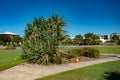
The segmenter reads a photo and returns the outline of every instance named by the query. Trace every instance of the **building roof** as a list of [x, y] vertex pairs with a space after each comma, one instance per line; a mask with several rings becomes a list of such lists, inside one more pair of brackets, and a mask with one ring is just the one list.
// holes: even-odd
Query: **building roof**
[[8, 32], [2, 32], [4, 33], [0, 33], [0, 34], [4, 34], [13, 35], [18, 35], [16, 33]]

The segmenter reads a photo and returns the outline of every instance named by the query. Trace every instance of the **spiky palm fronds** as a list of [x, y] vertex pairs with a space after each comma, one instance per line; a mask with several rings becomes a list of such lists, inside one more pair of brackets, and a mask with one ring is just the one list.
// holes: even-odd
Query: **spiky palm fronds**
[[53, 63], [61, 63], [61, 56], [58, 52], [58, 47], [61, 35], [62, 35], [62, 30], [61, 28], [66, 25], [65, 24], [63, 20], [58, 15], [54, 16], [52, 15], [51, 17], [46, 20], [42, 17], [37, 19], [38, 18], [34, 18], [33, 22], [28, 24], [27, 25], [25, 32], [25, 39], [22, 49], [23, 47], [24, 55], [23, 53], [22, 58], [26, 61], [30, 63], [44, 64]]

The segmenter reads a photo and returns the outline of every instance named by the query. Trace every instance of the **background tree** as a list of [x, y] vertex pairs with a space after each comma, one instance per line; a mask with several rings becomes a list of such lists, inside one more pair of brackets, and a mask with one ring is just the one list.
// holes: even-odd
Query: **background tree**
[[64, 40], [62, 40], [61, 45], [72, 45], [73, 44], [73, 40], [69, 37], [71, 36], [68, 36], [68, 35], [64, 37]]
[[1, 39], [0, 41], [0, 45], [3, 45], [4, 43]]
[[73, 41], [75, 45], [82, 45], [83, 43], [83, 39], [82, 35], [78, 34], [80, 35], [76, 35]]
[[119, 39], [119, 35], [113, 35], [111, 38], [112, 41], [117, 42]]
[[11, 37], [8, 35], [0, 35], [0, 40], [3, 41], [4, 44], [2, 45], [9, 45], [11, 41]]
[[93, 36], [93, 40], [92, 44], [95, 45], [99, 45], [101, 43], [100, 38], [98, 35], [94, 34]]
[[23, 41], [23, 38], [18, 35], [14, 37], [11, 39], [11, 42], [16, 46], [20, 46]]
[[120, 38], [117, 43], [119, 46], [120, 44]]
[[87, 33], [84, 35], [85, 37], [84, 41], [85, 45], [91, 45], [93, 41], [93, 38], [94, 34], [92, 33]]
[[63, 31], [62, 27], [65, 26], [65, 23], [62, 18], [58, 15], [52, 15], [50, 18], [46, 19], [44, 19], [44, 17], [39, 18], [35, 18], [32, 23], [27, 24], [27, 26], [25, 32], [25, 38], [24, 43], [22, 49], [23, 47], [24, 55], [23, 53], [22, 57], [26, 62], [33, 63], [41, 64], [56, 63], [61, 63], [62, 61], [61, 59], [62, 57], [58, 50], [58, 47], [60, 40], [61, 42], [63, 35], [64, 37], [63, 33], [64, 29]]
[[64, 20], [63, 21], [63, 17], [61, 17], [57, 14], [58, 15], [53, 16], [55, 15], [51, 15], [51, 18], [47, 19], [49, 20], [47, 21], [51, 23], [51, 21], [53, 25], [55, 30], [57, 31], [55, 31], [57, 36], [56, 35], [57, 38], [57, 42], [59, 46], [60, 42], [60, 41], [64, 40], [66, 36], [66, 31], [62, 29], [64, 28], [61, 27], [66, 26], [66, 24]]
[[100, 44], [100, 39], [98, 35], [91, 33], [86, 33], [85, 35], [84, 44], [87, 45], [96, 45]]

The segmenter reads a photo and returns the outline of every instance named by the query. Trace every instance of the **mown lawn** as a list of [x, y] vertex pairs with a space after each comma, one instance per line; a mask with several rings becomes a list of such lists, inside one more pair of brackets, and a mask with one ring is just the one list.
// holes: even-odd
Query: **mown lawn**
[[[7, 69], [14, 66], [19, 64], [23, 62], [22, 61], [20, 57], [20, 56], [22, 52], [22, 50], [20, 49], [17, 49], [13, 50], [0, 50], [0, 71], [3, 70]], [[100, 53], [115, 54], [120, 54], [120, 46], [115, 46], [107, 47], [109, 46], [104, 46], [100, 47], [102, 46], [97, 46], [98, 49], [99, 47]], [[73, 49], [79, 48], [83, 48], [81, 47], [63, 47], [65, 48], [60, 48], [65, 51], [69, 51]]]
[[[91, 47], [97, 47], [99, 50], [101, 54], [120, 54], [120, 46], [88, 46]], [[85, 47], [89, 47], [87, 46], [81, 46], [77, 47], [65, 47], [59, 48], [64, 51], [69, 51], [73, 49], [77, 49]]]
[[97, 47], [100, 51], [100, 53], [107, 54], [120, 54], [120, 46], [103, 46], [101, 47]]
[[90, 66], [78, 69], [76, 69], [64, 72], [54, 75], [53, 75], [46, 77], [38, 79], [36, 80], [120, 80], [120, 60], [118, 61], [116, 61], [104, 63]]
[[22, 50], [20, 49], [16, 49], [14, 50], [0, 50], [0, 71], [3, 70], [7, 69], [14, 66], [20, 64], [18, 63], [22, 63], [22, 61], [20, 57], [20, 56], [22, 52]]

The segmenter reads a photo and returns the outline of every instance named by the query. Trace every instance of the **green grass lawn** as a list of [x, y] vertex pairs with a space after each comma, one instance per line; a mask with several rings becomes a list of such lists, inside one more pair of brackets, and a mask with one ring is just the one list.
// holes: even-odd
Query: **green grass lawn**
[[[3, 70], [7, 69], [14, 66], [20, 64], [18, 63], [22, 63], [22, 61], [20, 57], [20, 56], [22, 52], [22, 50], [20, 49], [16, 49], [14, 50], [0, 50], [0, 71]], [[114, 54], [112, 53], [116, 54], [120, 54], [120, 46], [110, 46], [112, 47], [102, 46], [103, 47], [98, 46], [97, 48], [99, 48], [101, 54], [102, 53], [107, 53], [112, 54], [110, 53]], [[65, 47], [60, 49], [63, 49], [61, 50], [67, 51], [71, 50], [75, 48], [79, 48], [77, 47], [72, 48], [74, 47], [67, 48], [69, 47]], [[80, 48], [82, 48], [81, 46]]]
[[116, 61], [104, 63], [90, 66], [78, 69], [76, 69], [64, 72], [57, 74], [42, 78], [36, 80], [120, 80], [120, 60], [118, 61]]
[[107, 54], [105, 53], [110, 54], [120, 54], [120, 46], [113, 46], [107, 47], [109, 46], [105, 46], [101, 47], [98, 47], [98, 48], [100, 51], [100, 53], [104, 53]]
[[20, 56], [22, 52], [22, 50], [20, 49], [16, 49], [14, 50], [0, 50], [0, 71], [3, 70], [5, 70], [6, 69], [14, 66], [17, 65], [23, 61], [21, 60]]
[[[97, 47], [99, 50], [101, 54], [120, 54], [120, 46], [91, 46], [93, 47]], [[69, 51], [73, 49], [81, 48], [85, 47], [83, 46], [79, 47], [65, 47], [59, 48], [64, 51]], [[90, 46], [89, 45], [89, 47], [90, 47]]]

